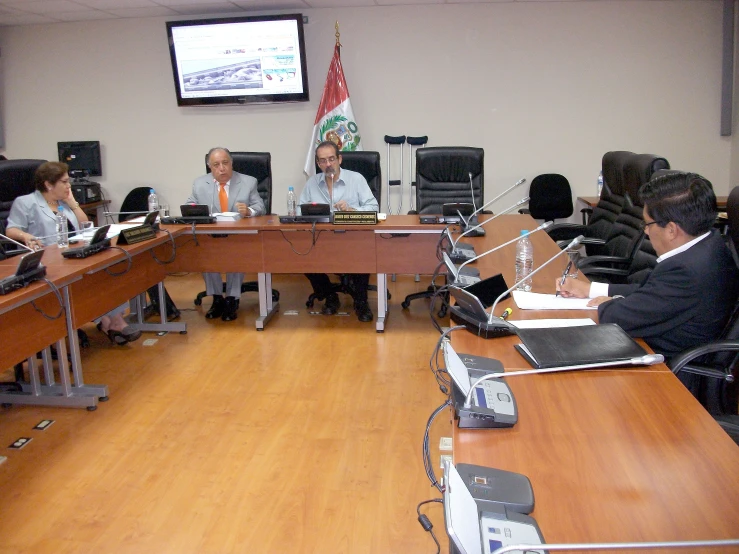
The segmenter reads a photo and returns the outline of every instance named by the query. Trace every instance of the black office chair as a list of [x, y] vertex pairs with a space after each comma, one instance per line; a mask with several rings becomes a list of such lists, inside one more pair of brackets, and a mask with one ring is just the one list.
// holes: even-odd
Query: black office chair
[[125, 221], [136, 217], [145, 216], [148, 212], [148, 197], [152, 187], [144, 186], [134, 188], [127, 194], [122, 203], [120, 208], [120, 212], [118, 216], [118, 222], [121, 223]]
[[556, 219], [565, 219], [570, 217], [574, 211], [571, 188], [568, 180], [561, 174], [548, 173], [539, 175], [532, 180], [530, 187], [528, 208], [520, 209], [518, 213], [530, 214], [533, 218], [552, 222]]
[[[33, 177], [36, 169], [47, 160], [35, 159], [0, 160], [0, 233], [5, 234], [6, 223], [13, 203], [16, 197], [28, 194], [34, 191]], [[12, 243], [0, 240], [0, 259], [20, 254], [25, 251]]]
[[[416, 150], [416, 210], [408, 212], [412, 214], [442, 214], [444, 203], [462, 202], [473, 203], [478, 207], [484, 205], [484, 152], [483, 148], [467, 147], [426, 147]], [[431, 285], [424, 291], [408, 295], [401, 304], [402, 308], [407, 309], [413, 300], [424, 298], [431, 298], [437, 295], [438, 287]], [[439, 317], [445, 317], [448, 305], [448, 294], [443, 294]]]
[[[146, 215], [148, 212], [148, 197], [152, 187], [146, 186], [133, 188], [125, 197], [121, 205], [118, 217], [118, 222], [121, 223], [127, 220]], [[158, 284], [146, 289], [151, 303], [144, 308], [144, 316], [149, 317], [160, 313], [160, 301], [158, 289]], [[164, 290], [165, 298], [167, 320], [173, 320], [179, 318], [181, 314], [165, 288]]]
[[[271, 161], [271, 152], [231, 152], [233, 163], [233, 171], [254, 177], [257, 181], [257, 190], [265, 206], [265, 214], [271, 214], [272, 188]], [[258, 292], [258, 282], [254, 281], [242, 282], [241, 293], [250, 292]], [[206, 291], [200, 291], [194, 301], [197, 306], [201, 305], [203, 298], [208, 295]], [[280, 294], [278, 290], [272, 288], [272, 298], [274, 302], [279, 301]], [[206, 153], [205, 158], [206, 173], [210, 172], [208, 165], [208, 157]]]
[[[381, 206], [381, 201], [382, 179], [380, 157], [379, 152], [373, 151], [346, 151], [348, 152], [341, 152], [342, 161], [341, 168], [360, 173], [366, 180], [369, 187], [378, 203], [378, 207]], [[354, 288], [350, 274], [340, 274], [340, 282], [331, 284], [331, 292], [347, 294], [355, 299]], [[318, 297], [312, 292], [306, 302], [307, 307], [311, 309]], [[373, 291], [377, 291], [376, 285], [369, 285], [368, 290]], [[316, 165], [316, 173], [321, 172], [320, 168]], [[389, 291], [386, 297], [391, 298]]]

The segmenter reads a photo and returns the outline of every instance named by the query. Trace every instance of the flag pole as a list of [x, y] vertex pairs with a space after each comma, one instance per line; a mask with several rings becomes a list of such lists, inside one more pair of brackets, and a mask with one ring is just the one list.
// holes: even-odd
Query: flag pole
[[335, 28], [336, 46], [340, 56], [340, 50], [341, 46], [340, 39], [339, 24], [337, 19], [335, 23]]

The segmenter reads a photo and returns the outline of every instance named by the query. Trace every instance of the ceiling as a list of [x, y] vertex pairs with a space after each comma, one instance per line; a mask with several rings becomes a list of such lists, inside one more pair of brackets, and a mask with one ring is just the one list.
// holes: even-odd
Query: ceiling
[[544, 1], [542, 0], [227, 0], [0, 0], [0, 26], [32, 25], [64, 22], [166, 16], [201, 16], [252, 12], [258, 10], [301, 10], [313, 8], [327, 8], [398, 5], [484, 3], [523, 1]]

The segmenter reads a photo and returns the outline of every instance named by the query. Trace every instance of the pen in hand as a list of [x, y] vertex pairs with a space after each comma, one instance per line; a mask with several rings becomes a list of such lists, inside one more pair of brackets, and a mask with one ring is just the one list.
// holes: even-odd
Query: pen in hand
[[[560, 283], [560, 287], [563, 286], [566, 281], [566, 279], [573, 264], [574, 263], [570, 260], [566, 267], [566, 268], [562, 276], [562, 279]], [[560, 291], [556, 291], [555, 297], [560, 295]]]

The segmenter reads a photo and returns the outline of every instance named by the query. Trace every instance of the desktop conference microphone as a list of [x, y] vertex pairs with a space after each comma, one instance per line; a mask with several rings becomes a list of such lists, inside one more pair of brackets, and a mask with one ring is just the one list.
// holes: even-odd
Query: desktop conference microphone
[[472, 178], [473, 178], [472, 172], [468, 172], [470, 185], [472, 202], [473, 208], [473, 213], [470, 217], [474, 216], [477, 212], [477, 209], [475, 203], [474, 190]]
[[526, 235], [520, 235], [504, 243], [497, 246], [466, 261], [459, 266], [458, 271], [461, 271], [464, 266], [477, 260], [501, 248], [516, 242], [520, 240], [525, 236], [529, 236], [534, 233], [538, 231], [546, 229], [552, 225], [552, 222], [545, 222], [530, 232]]
[[568, 250], [573, 249], [579, 245], [585, 236], [581, 235], [571, 241], [567, 246], [544, 263], [515, 284], [496, 298], [491, 308], [488, 320], [488, 323], [492, 323], [494, 319], [494, 311], [499, 301], [523, 282], [528, 279], [548, 265], [558, 257], [567, 253]]
[[652, 365], [664, 362], [664, 356], [660, 354], [649, 354], [642, 356], [633, 358], [626, 360], [620, 360], [558, 367], [517, 371], [511, 372], [498, 372], [485, 375], [475, 381], [465, 399], [464, 407], [469, 408], [471, 405], [471, 400], [472, 392], [477, 385], [486, 380], [491, 379], [505, 378], [514, 376], [535, 374], [568, 371], [591, 369], [613, 366], [636, 365]]
[[[515, 188], [526, 182], [526, 178], [522, 178], [511, 187], [500, 194], [476, 210], [465, 220], [463, 216], [459, 214], [462, 222], [467, 226], [469, 221], [480, 212], [492, 204], [506, 194]], [[473, 208], [474, 206], [474, 191], [473, 193]], [[472, 182], [470, 179], [470, 183], [472, 187]]]

